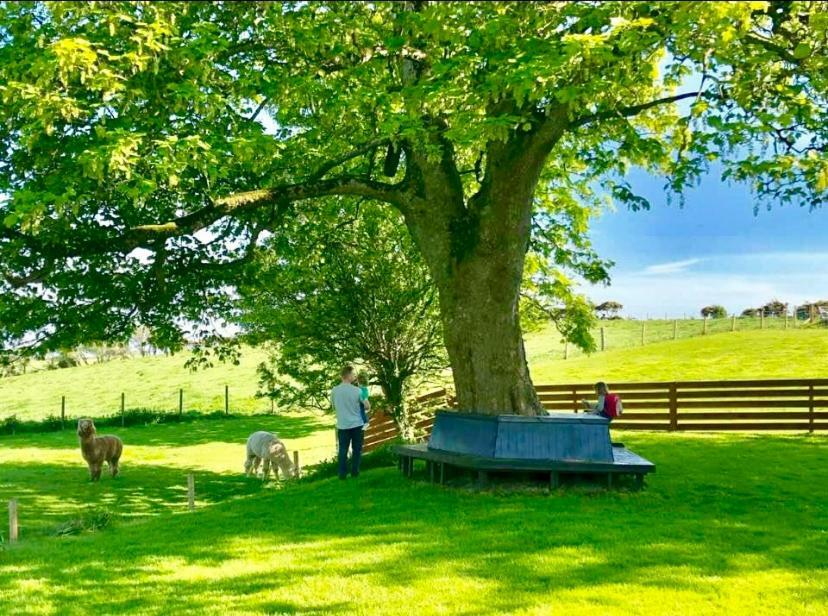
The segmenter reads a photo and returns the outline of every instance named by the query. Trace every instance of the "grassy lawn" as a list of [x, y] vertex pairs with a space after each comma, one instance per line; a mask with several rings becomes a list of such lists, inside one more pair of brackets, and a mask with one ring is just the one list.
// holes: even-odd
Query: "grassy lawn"
[[[659, 465], [644, 492], [605, 492], [586, 485], [565, 487], [551, 495], [539, 487], [483, 492], [405, 480], [392, 467], [366, 471], [358, 481], [321, 480], [274, 486], [241, 476], [244, 437], [255, 427], [276, 428], [307, 462], [331, 455], [329, 428], [313, 417], [237, 419], [118, 430], [126, 444], [123, 477], [90, 485], [71, 434], [6, 437], [0, 444], [0, 500], [19, 497], [23, 542], [0, 553], [0, 613], [68, 614], [133, 612], [146, 614], [193, 613], [456, 614], [823, 614], [828, 608], [828, 504], [823, 487], [828, 484], [828, 438], [821, 436], [623, 434], [624, 443]], [[118, 516], [109, 528], [72, 537], [50, 537], [53, 527], [90, 507], [105, 507]], [[196, 472], [198, 511], [185, 511], [184, 473]]]
[[[578, 355], [573, 351], [568, 360], [563, 360], [560, 335], [550, 328], [526, 335], [526, 347], [535, 383], [587, 381], [603, 378], [610, 380], [656, 380], [807, 377], [824, 375], [828, 370], [828, 328], [816, 327], [781, 329], [778, 320], [768, 319], [766, 330], [748, 329], [741, 319], [739, 327], [745, 331], [729, 332], [729, 320], [711, 321], [708, 336], [698, 336], [701, 320], [679, 321], [679, 340], [672, 341], [672, 321], [647, 321], [648, 340], [662, 340], [640, 346], [640, 321], [606, 321], [608, 350], [588, 356]], [[251, 413], [268, 411], [268, 402], [254, 397], [257, 387], [256, 365], [265, 357], [258, 349], [245, 349], [240, 366], [224, 365], [193, 373], [184, 368], [185, 355], [112, 361], [104, 364], [35, 373], [0, 380], [0, 420], [15, 413], [20, 420], [37, 419], [59, 414], [61, 395], [67, 396], [67, 414], [71, 416], [98, 416], [115, 413], [119, 409], [121, 392], [126, 393], [126, 408], [146, 408], [177, 411], [179, 387], [184, 389], [185, 409], [203, 411], [224, 410], [224, 384], [230, 386], [230, 407], [233, 412]]]

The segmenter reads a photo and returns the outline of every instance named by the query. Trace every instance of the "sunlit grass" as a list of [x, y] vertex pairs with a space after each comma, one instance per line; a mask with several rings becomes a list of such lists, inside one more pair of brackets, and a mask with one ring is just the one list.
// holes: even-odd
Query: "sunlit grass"
[[[479, 492], [464, 486], [438, 487], [419, 479], [405, 480], [392, 468], [365, 471], [359, 481], [324, 480], [276, 487], [243, 477], [239, 469], [246, 433], [265, 418], [196, 423], [192, 426], [154, 426], [120, 431], [128, 447], [123, 477], [90, 485], [70, 434], [20, 436], [0, 442], [0, 498], [21, 498], [22, 542], [0, 554], [0, 613], [139, 613], [502, 614], [822, 614], [828, 607], [828, 502], [821, 487], [828, 485], [828, 439], [818, 436], [623, 434], [624, 443], [659, 465], [643, 492], [595, 490], [592, 486], [568, 486], [550, 495], [542, 487]], [[330, 428], [276, 417], [267, 428], [279, 430], [309, 460], [314, 446], [320, 459], [333, 453]], [[120, 516], [110, 528], [69, 538], [49, 537], [50, 527], [90, 505], [108, 507]], [[198, 505], [196, 513], [186, 512], [184, 473], [196, 470]]]
[[565, 360], [544, 358], [541, 338], [531, 338], [527, 344], [534, 383], [586, 382], [603, 379], [608, 382], [786, 378], [823, 378], [828, 372], [828, 328], [811, 328], [798, 330], [758, 330], [732, 333], [728, 332], [674, 341], [658, 342], [644, 346], [613, 350]]

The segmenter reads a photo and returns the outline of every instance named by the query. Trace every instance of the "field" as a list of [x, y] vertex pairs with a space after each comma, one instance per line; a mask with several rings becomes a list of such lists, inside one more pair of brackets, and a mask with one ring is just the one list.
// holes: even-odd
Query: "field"
[[[0, 503], [19, 499], [21, 542], [0, 544], [0, 614], [175, 613], [232, 614], [752, 614], [824, 614], [828, 609], [828, 502], [823, 489], [828, 483], [828, 436], [791, 435], [618, 433], [614, 437], [658, 465], [643, 491], [605, 491], [586, 481], [549, 492], [542, 483], [495, 484], [483, 493], [461, 478], [444, 487], [428, 484], [421, 473], [409, 482], [391, 465], [366, 470], [358, 480], [339, 481], [319, 472], [299, 481], [265, 484], [241, 474], [245, 437], [257, 428], [278, 431], [306, 468], [331, 457], [334, 451], [330, 417], [298, 413], [285, 416], [258, 415], [116, 429], [126, 444], [122, 477], [89, 484], [73, 431], [0, 437]], [[527, 343], [536, 382], [807, 376], [824, 376], [828, 370], [828, 331], [820, 328], [723, 333], [610, 350], [590, 356], [560, 360], [553, 332], [533, 333]], [[163, 377], [156, 393], [159, 406], [185, 375], [178, 358], [154, 358], [34, 374], [0, 381], [4, 407], [75, 386], [76, 395], [101, 403], [142, 370], [141, 386], [152, 395], [155, 376]], [[219, 389], [219, 404], [203, 395], [205, 410], [221, 408], [224, 382], [232, 377], [231, 391], [255, 385], [251, 357], [238, 368], [220, 367], [192, 376], [192, 388]], [[196, 482], [196, 512], [186, 510], [186, 474], [193, 472]], [[100, 528], [60, 537], [66, 529], [98, 520]]]
[[[828, 327], [802, 327], [785, 329], [781, 319], [766, 319], [766, 329], [759, 330], [759, 320], [739, 319], [736, 332], [731, 332], [729, 319], [710, 321], [708, 335], [700, 336], [702, 321], [697, 319], [678, 321], [678, 340], [672, 341], [673, 321], [645, 321], [646, 345], [640, 345], [641, 321], [604, 321], [607, 350], [587, 356], [572, 351], [565, 361], [560, 336], [553, 328], [529, 333], [526, 338], [526, 347], [535, 383], [578, 382], [596, 380], [657, 380], [754, 378], [816, 377], [828, 373]], [[256, 366], [266, 357], [261, 350], [244, 349], [240, 365], [219, 364], [206, 370], [192, 372], [184, 368], [185, 356], [137, 358], [0, 379], [0, 420], [14, 414], [19, 420], [39, 419], [60, 413], [61, 397], [65, 395], [67, 416], [99, 416], [118, 412], [123, 391], [127, 410], [136, 408], [177, 411], [179, 388], [184, 389], [184, 409], [204, 412], [224, 410], [224, 385], [229, 386], [230, 410], [237, 414], [269, 411], [269, 402], [255, 397], [257, 387]]]
[[[365, 471], [359, 480], [322, 479], [277, 486], [242, 477], [240, 470], [244, 436], [254, 427], [254, 419], [227, 419], [190, 426], [155, 426], [120, 430], [127, 445], [122, 477], [89, 485], [72, 434], [62, 433], [6, 438], [0, 451], [0, 500], [19, 497], [23, 541], [0, 552], [0, 614], [169, 613], [470, 614], [714, 614], [821, 614], [828, 610], [828, 502], [821, 487], [828, 484], [828, 441], [825, 437], [624, 434], [624, 442], [659, 465], [643, 492], [597, 490], [588, 484], [565, 487], [551, 494], [539, 487], [496, 488], [480, 494], [467, 487], [441, 487], [402, 479], [394, 467]], [[311, 447], [323, 452], [331, 431], [303, 418], [269, 419], [308, 460]], [[91, 510], [109, 510], [117, 516], [108, 528], [71, 537], [49, 536], [62, 523]], [[189, 470], [196, 472], [197, 511], [186, 512], [184, 477]]]

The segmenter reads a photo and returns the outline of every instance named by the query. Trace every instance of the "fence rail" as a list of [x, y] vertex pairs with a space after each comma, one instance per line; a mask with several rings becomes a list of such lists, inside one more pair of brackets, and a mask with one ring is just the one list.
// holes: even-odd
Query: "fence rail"
[[[828, 430], [828, 379], [775, 379], [769, 380], [695, 381], [626, 383], [612, 384], [612, 390], [620, 394], [625, 412], [611, 424], [613, 429], [628, 430], [693, 431], [761, 431], [765, 430], [802, 431]], [[582, 413], [581, 399], [594, 397], [593, 383], [536, 385], [539, 400], [547, 411]], [[435, 409], [455, 407], [454, 402], [447, 390], [441, 389], [415, 399], [412, 420], [416, 436], [425, 437], [431, 432]], [[396, 439], [399, 434], [396, 424], [389, 416], [373, 418], [366, 435], [366, 446], [369, 450]]]

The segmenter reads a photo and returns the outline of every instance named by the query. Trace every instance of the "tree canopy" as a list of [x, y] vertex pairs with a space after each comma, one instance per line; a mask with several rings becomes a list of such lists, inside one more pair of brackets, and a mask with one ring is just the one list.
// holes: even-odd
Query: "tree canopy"
[[606, 266], [591, 249], [586, 233], [590, 217], [609, 198], [632, 208], [649, 207], [625, 179], [634, 166], [665, 176], [667, 190], [680, 192], [716, 164], [724, 178], [749, 182], [761, 202], [821, 207], [828, 196], [827, 2], [429, 2], [326, 2], [165, 3], [117, 2], [0, 3], [0, 255], [0, 334], [4, 346], [69, 346], [75, 340], [125, 337], [136, 322], [149, 326], [160, 346], [171, 346], [187, 323], [207, 324], [226, 310], [239, 266], [254, 253], [261, 234], [296, 214], [295, 203], [332, 195], [353, 195], [387, 204], [401, 213], [440, 293], [441, 314], [461, 406], [529, 412], [539, 406], [531, 388], [516, 315], [526, 251], [532, 243], [564, 288], [577, 277], [596, 282], [606, 278]]
[[421, 383], [447, 366], [436, 292], [425, 266], [400, 221], [371, 204], [354, 205], [351, 198], [331, 198], [322, 204], [315, 204], [315, 211], [335, 210], [351, 217], [325, 228], [312, 223], [312, 216], [298, 216], [266, 240], [261, 252], [251, 264], [247, 283], [241, 286], [242, 312], [240, 320], [247, 340], [273, 347], [268, 361], [260, 366], [262, 394], [274, 399], [282, 409], [314, 407], [328, 411], [330, 390], [345, 363], [356, 362], [369, 373], [370, 381], [383, 391], [383, 408], [401, 424], [405, 423], [405, 395], [412, 381]]

